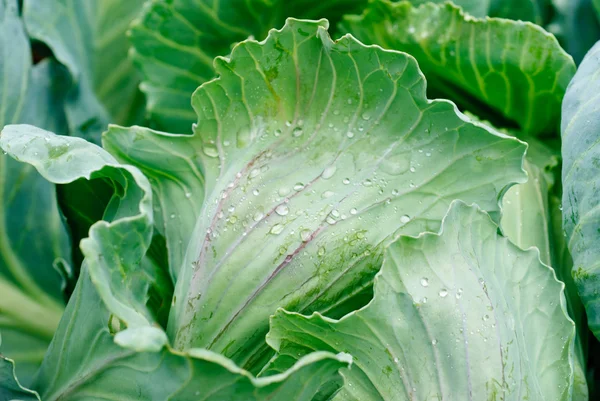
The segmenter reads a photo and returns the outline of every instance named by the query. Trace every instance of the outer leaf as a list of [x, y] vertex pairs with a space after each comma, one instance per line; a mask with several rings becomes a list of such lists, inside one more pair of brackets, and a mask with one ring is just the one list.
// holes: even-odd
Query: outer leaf
[[[120, 165], [104, 150], [80, 138], [57, 136], [51, 133], [31, 126], [15, 125], [5, 127], [0, 138], [0, 147], [16, 159], [34, 166], [49, 181], [59, 184], [69, 183], [82, 178], [89, 180], [101, 179], [112, 183], [115, 193], [104, 215], [104, 221], [96, 222], [90, 229], [89, 237], [80, 243], [90, 275], [109, 310], [131, 328], [146, 326], [158, 320], [154, 310], [149, 304], [156, 301], [160, 305], [170, 301], [172, 287], [166, 272], [154, 264], [143, 262], [143, 257], [149, 247], [152, 236], [152, 194], [147, 179], [134, 167]], [[163, 333], [161, 346], [167, 341]]]
[[563, 224], [568, 241], [568, 246], [574, 259], [573, 276], [587, 313], [589, 326], [596, 336], [600, 339], [600, 264], [598, 256], [598, 245], [600, 238], [598, 227], [600, 221], [598, 192], [600, 172], [598, 139], [600, 131], [600, 121], [597, 115], [599, 102], [597, 101], [600, 82], [597, 72], [600, 65], [600, 44], [597, 44], [584, 59], [566, 94], [563, 106], [563, 120], [562, 124], [563, 154]]
[[[466, 15], [458, 8], [449, 3], [438, 5], [429, 3], [416, 8], [407, 2], [394, 3], [384, 0], [378, 0], [371, 3], [362, 16], [345, 16], [342, 28], [368, 43], [376, 43], [387, 48], [405, 51], [416, 57], [428, 80], [430, 88], [445, 97], [459, 101], [467, 109], [498, 124], [498, 115], [506, 120], [499, 125], [517, 124], [522, 131], [532, 134], [549, 134], [555, 132], [560, 118], [560, 104], [566, 88], [575, 71], [575, 66], [570, 56], [562, 50], [555, 37], [534, 24], [500, 19], [476, 19]], [[490, 108], [496, 115], [481, 107], [481, 103]]]
[[139, 120], [143, 102], [137, 87], [139, 79], [131, 61], [127, 56], [129, 45], [125, 32], [132, 20], [140, 10], [144, 0], [88, 0], [81, 2], [74, 0], [24, 0], [24, 16], [28, 32], [31, 37], [45, 43], [50, 47], [57, 59], [67, 67], [71, 75], [73, 84], [66, 101], [66, 110], [69, 122], [69, 130], [72, 134], [96, 141], [109, 122], [128, 124]]
[[[152, 351], [147, 348], [137, 351], [120, 347], [114, 342], [123, 332], [113, 335], [120, 325], [108, 312], [84, 268], [63, 320], [42, 367], [35, 386], [44, 401], [66, 400], [71, 401], [104, 401], [108, 400], [133, 401], [161, 401], [165, 400], [182, 401], [196, 400], [217, 401], [247, 401], [272, 400], [309, 401], [322, 385], [334, 381], [339, 382], [338, 369], [348, 366], [350, 360], [347, 355], [336, 355], [324, 352], [314, 353], [302, 359], [283, 375], [256, 379], [225, 358], [209, 351], [196, 349], [184, 354], [165, 349]], [[147, 327], [136, 332], [129, 329], [133, 341], [145, 342], [148, 334]]]
[[[289, 20], [282, 31], [272, 31], [265, 42], [245, 41], [235, 47], [229, 60], [220, 58], [214, 63], [221, 77], [200, 87], [191, 100], [199, 116], [195, 136], [169, 135], [139, 128], [110, 130], [105, 137], [105, 147], [118, 158], [140, 167], [150, 178], [159, 203], [170, 253], [186, 250], [186, 255], [171, 255], [171, 261], [184, 261], [171, 269], [177, 280], [175, 304], [170, 314], [168, 331], [177, 348], [204, 347], [220, 352], [249, 367], [261, 366], [254, 358], [263, 350], [269, 317], [279, 305], [299, 311], [319, 310], [337, 316], [365, 304], [354, 296], [368, 294], [374, 274], [380, 269], [382, 246], [398, 234], [437, 230], [450, 202], [457, 197], [476, 203], [497, 216], [497, 200], [506, 185], [522, 179], [523, 143], [470, 123], [450, 102], [426, 100], [424, 79], [413, 58], [405, 54], [365, 46], [348, 36], [333, 44], [326, 32], [326, 22]], [[169, 226], [190, 225], [191, 219], [197, 219], [193, 233], [178, 232]], [[206, 191], [202, 208], [196, 210], [192, 198]]]
[[[29, 166], [17, 162], [0, 153], [0, 330], [2, 337], [0, 352], [17, 363], [17, 371], [23, 384], [29, 384], [42, 359], [43, 355], [58, 324], [64, 308], [62, 289], [64, 283], [57, 269], [61, 265], [68, 273], [71, 262], [69, 238], [57, 206], [54, 186], [48, 183]], [[43, 62], [32, 68], [30, 46], [18, 13], [17, 0], [0, 0], [0, 83], [2, 98], [0, 105], [0, 128], [8, 123], [21, 122], [33, 123], [60, 131], [65, 129], [64, 118], [61, 109], [61, 92], [54, 86], [61, 83], [60, 71], [54, 63]]]
[[284, 349], [291, 345], [296, 349], [346, 350], [354, 355], [355, 364], [352, 369], [343, 373], [348, 383], [337, 400], [358, 400], [468, 399], [477, 400], [571, 400], [574, 325], [567, 315], [562, 283], [557, 280], [553, 270], [540, 262], [536, 251], [522, 251], [497, 233], [497, 226], [479, 209], [456, 201], [445, 220], [440, 234], [425, 234], [416, 238], [402, 237], [387, 249], [381, 273], [376, 278], [374, 300], [364, 308], [337, 321], [314, 314], [308, 317], [280, 310], [272, 319], [268, 342], [277, 349]]
[[233, 44], [249, 37], [264, 39], [270, 28], [282, 26], [286, 17], [313, 18], [329, 18], [334, 25], [340, 18], [342, 13], [360, 12], [367, 0], [330, 0], [326, 1], [308, 0], [245, 0], [222, 0], [217, 2], [206, 0], [173, 0], [168, 2], [154, 0], [149, 3], [140, 19], [132, 27], [131, 34], [134, 47], [133, 57], [145, 77], [141, 87], [148, 99], [147, 109], [155, 127], [165, 131], [189, 134], [196, 117], [189, 101], [191, 95], [198, 86], [216, 76], [213, 64], [214, 57], [228, 55]]

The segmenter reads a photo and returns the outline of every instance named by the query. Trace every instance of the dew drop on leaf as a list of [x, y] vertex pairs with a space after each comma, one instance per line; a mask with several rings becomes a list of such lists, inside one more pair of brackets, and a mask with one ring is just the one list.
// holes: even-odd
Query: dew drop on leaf
[[275, 210], [278, 215], [283, 216], [287, 215], [289, 212], [289, 208], [285, 205], [278, 205]]

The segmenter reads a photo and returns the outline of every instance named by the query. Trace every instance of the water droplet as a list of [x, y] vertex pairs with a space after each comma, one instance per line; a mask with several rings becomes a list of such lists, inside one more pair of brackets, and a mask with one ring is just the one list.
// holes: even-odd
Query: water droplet
[[393, 196], [397, 196], [399, 193], [400, 192], [396, 189], [394, 189], [393, 191], [392, 189], [392, 194]]
[[293, 189], [296, 191], [300, 191], [304, 189], [304, 185], [302, 183], [298, 183], [294, 185]]
[[170, 216], [171, 219], [174, 219], [176, 216], [173, 212]]
[[335, 110], [334, 109], [333, 114], [337, 116], [338, 114], [339, 116], [340, 112], [339, 110]]
[[286, 121], [285, 124], [287, 127], [291, 127], [292, 123], [291, 121]]
[[300, 233], [301, 240], [305, 242], [309, 240], [311, 236], [311, 231], [307, 229], [303, 230]]
[[283, 216], [287, 215], [289, 212], [289, 208], [285, 205], [278, 205], [275, 210], [278, 215]]
[[265, 215], [261, 212], [256, 212], [253, 217], [253, 220], [256, 222], [260, 221], [264, 216]]
[[281, 135], [282, 131], [280, 129], [276, 129], [274, 132], [274, 136], [277, 137], [279, 137]]
[[223, 145], [226, 147], [230, 146], [230, 141], [227, 141], [227, 140], [223, 142]]
[[489, 320], [490, 316], [486, 314], [486, 315], [483, 316], [483, 320], [485, 321]]
[[252, 193], [254, 194], [252, 195], [258, 196], [260, 192], [259, 191], [258, 189], [254, 189]]
[[482, 277], [481, 279], [480, 277], [479, 282], [481, 285], [485, 285], [485, 281]]
[[350, 180], [349, 178], [345, 178], [344, 180], [343, 178], [343, 184], [347, 185], [350, 184]]
[[326, 191], [322, 193], [322, 198], [326, 199], [327, 198], [334, 196], [336, 194], [332, 191]]
[[203, 151], [205, 154], [206, 155], [213, 158], [218, 157], [219, 154], [217, 148], [213, 145], [204, 145], [203, 147]]
[[411, 166], [409, 170], [411, 173], [415, 173], [416, 172], [416, 168]]
[[422, 304], [426, 304], [428, 300], [428, 299], [427, 297], [423, 297], [421, 301]]
[[318, 256], [323, 256], [326, 252], [325, 248], [322, 246], [320, 247], [319, 247], [317, 252]]
[[460, 299], [462, 296], [463, 290], [462, 288], [458, 288], [455, 297], [456, 295], [456, 299]]
[[362, 119], [366, 121], [370, 120], [370, 118], [371, 118], [369, 114], [365, 112], [365, 113], [362, 114]]
[[424, 287], [428, 287], [429, 283], [428, 278], [424, 277], [420, 279], [420, 284]]
[[370, 179], [366, 179], [363, 183], [364, 186], [368, 187], [372, 186], [373, 182]]
[[430, 157], [431, 155], [431, 153], [429, 152], [427, 152], [425, 153], [426, 157]]
[[433, 339], [432, 342], [432, 344], [433, 346], [437, 345], [438, 342], [437, 339]]
[[346, 135], [347, 135], [348, 138], [352, 138], [354, 137], [354, 133], [352, 131], [348, 131]]
[[443, 298], [447, 296], [448, 295], [448, 291], [445, 289], [441, 289], [438, 293], [439, 296]]
[[284, 225], [280, 224], [276, 224], [271, 228], [270, 233], [276, 235], [280, 234], [284, 229]]
[[230, 212], [234, 212], [235, 210], [235, 206], [231, 205], [230, 207], [229, 205], [228, 211]]
[[294, 137], [298, 137], [302, 135], [303, 133], [303, 129], [301, 127], [297, 127], [293, 129], [292, 134]]
[[403, 224], [407, 224], [411, 220], [410, 216], [406, 215], [404, 215], [400, 217], [400, 222]]
[[396, 357], [395, 356], [394, 361], [397, 365], [399, 363], [399, 359], [400, 358]]
[[357, 214], [357, 209], [355, 208], [353, 208], [350, 210], [350, 214], [355, 215]]
[[252, 178], [250, 179], [257, 177], [260, 173], [260, 169], [256, 168], [254, 169], [252, 169], [249, 174], [249, 178]]
[[336, 167], [335, 165], [331, 165], [324, 169], [324, 170], [321, 176], [324, 179], [328, 179], [332, 177], [335, 173], [337, 168]]
[[279, 197], [280, 196], [285, 196], [289, 194], [290, 193], [290, 189], [285, 187], [283, 187], [278, 190]]
[[192, 194], [190, 193], [192, 192], [185, 192], [185, 196], [186, 198], [190, 198]]

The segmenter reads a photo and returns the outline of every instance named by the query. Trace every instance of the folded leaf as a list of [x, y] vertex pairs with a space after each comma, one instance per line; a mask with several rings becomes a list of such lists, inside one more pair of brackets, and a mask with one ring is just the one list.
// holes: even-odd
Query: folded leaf
[[[71, 269], [71, 250], [69, 237], [57, 205], [55, 187], [42, 178], [31, 166], [20, 163], [1, 153], [0, 158], [0, 333], [2, 337], [0, 353], [15, 361], [19, 378], [23, 384], [28, 385], [40, 364], [44, 353], [57, 326], [64, 308], [63, 289], [66, 277], [61, 277], [60, 267], [68, 276]], [[45, 61], [33, 67], [29, 42], [19, 15], [16, 0], [0, 0], [0, 86], [3, 99], [0, 103], [0, 128], [9, 123], [26, 122], [61, 131], [66, 128], [62, 109], [62, 95], [59, 86], [63, 78], [56, 63]]]
[[235, 47], [229, 59], [217, 58], [214, 65], [221, 77], [198, 88], [191, 101], [199, 117], [194, 135], [171, 135], [136, 127], [131, 129], [113, 128], [104, 137], [104, 146], [121, 161], [137, 165], [151, 180], [170, 254], [171, 270], [176, 280], [175, 304], [171, 309], [168, 332], [176, 348], [205, 347], [224, 354], [247, 368], [259, 369], [269, 317], [279, 305], [298, 311], [320, 310], [336, 317], [363, 305], [381, 261], [381, 247], [399, 234], [415, 234], [427, 230], [437, 230], [450, 202], [456, 198], [477, 203], [497, 217], [499, 196], [509, 183], [522, 180], [523, 143], [471, 123], [448, 101], [429, 101], [425, 95], [425, 81], [413, 58], [406, 54], [365, 46], [348, 36], [335, 43], [327, 36], [325, 21], [315, 22], [289, 19], [282, 31], [271, 31], [265, 42], [245, 41]]
[[145, 0], [87, 0], [82, 3], [75, 0], [26, 0], [24, 4], [24, 17], [30, 37], [48, 45], [58, 60], [68, 68], [73, 85], [69, 92], [65, 105], [69, 123], [69, 133], [94, 141], [99, 142], [101, 133], [109, 122], [129, 124], [140, 120], [143, 103], [143, 99], [138, 89], [139, 79], [131, 61], [128, 57], [129, 43], [125, 33], [133, 19], [141, 9]]
[[[80, 138], [59, 136], [32, 126], [22, 125], [12, 125], [4, 128], [0, 137], [0, 147], [17, 160], [31, 164], [46, 179], [57, 184], [66, 184], [82, 178], [89, 180], [100, 179], [112, 184], [115, 192], [104, 214], [104, 219], [91, 226], [89, 236], [81, 242], [81, 247], [89, 273], [100, 295], [110, 311], [130, 328], [149, 325], [160, 320], [154, 308], [149, 305], [152, 300], [160, 305], [170, 302], [172, 285], [165, 269], [143, 260], [152, 238], [152, 194], [147, 179], [134, 167], [121, 165], [104, 150]], [[162, 344], [167, 343], [164, 334]]]
[[455, 201], [445, 219], [440, 233], [401, 238], [387, 249], [381, 273], [376, 278], [373, 301], [367, 306], [336, 321], [317, 314], [308, 317], [280, 310], [272, 319], [268, 341], [271, 346], [283, 351], [287, 361], [310, 350], [344, 351], [353, 354], [354, 362], [352, 369], [342, 371], [347, 383], [335, 400], [411, 400], [415, 399], [530, 400], [571, 400], [573, 351], [574, 325], [567, 315], [562, 283], [557, 280], [552, 269], [540, 262], [537, 251], [523, 251], [498, 234], [496, 225], [478, 208]]
[[568, 241], [568, 246], [574, 261], [573, 276], [586, 310], [590, 329], [600, 339], [600, 263], [599, 254], [600, 232], [598, 228], [600, 220], [600, 201], [598, 189], [600, 177], [599, 152], [598, 140], [600, 132], [600, 119], [598, 119], [598, 111], [600, 104], [597, 100], [597, 94], [600, 84], [597, 73], [599, 67], [600, 44], [596, 44], [583, 61], [567, 92], [563, 105], [563, 119], [562, 123], [563, 155], [563, 225]]
[[282, 26], [286, 17], [311, 18], [328, 18], [334, 26], [343, 13], [360, 11], [368, 0], [330, 0], [326, 1], [310, 0], [271, 0], [267, 2], [263, 0], [222, 0], [218, 2], [203, 0], [176, 0], [170, 1], [154, 0], [149, 2], [143, 14], [132, 26], [131, 37], [134, 48], [133, 57], [144, 77], [141, 87], [148, 99], [147, 110], [155, 127], [165, 131], [189, 134], [196, 117], [189, 100], [194, 90], [201, 84], [215, 77], [213, 59], [217, 56], [225, 56], [230, 53], [232, 45], [249, 37], [264, 39], [271, 28]]
[[406, 51], [417, 59], [429, 82], [429, 87], [438, 95], [460, 102], [465, 108], [497, 124], [500, 118], [505, 120], [501, 125], [508, 126], [515, 123], [524, 133], [537, 134], [551, 134], [556, 132], [559, 123], [561, 101], [567, 86], [575, 71], [573, 60], [560, 46], [555, 37], [534, 24], [501, 19], [477, 19], [464, 14], [461, 9], [449, 3], [440, 5], [428, 3], [416, 8], [407, 2], [393, 3], [386, 0], [378, 0], [371, 3], [362, 16], [345, 16], [341, 29], [351, 33], [366, 43], [375, 43], [386, 48]]

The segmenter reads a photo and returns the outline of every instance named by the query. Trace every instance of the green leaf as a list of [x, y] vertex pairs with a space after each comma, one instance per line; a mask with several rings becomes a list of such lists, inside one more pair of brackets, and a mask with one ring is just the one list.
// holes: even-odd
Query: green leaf
[[[4, 128], [0, 137], [0, 147], [16, 159], [34, 166], [45, 179], [56, 184], [67, 184], [82, 178], [89, 180], [99, 179], [112, 184], [114, 192], [102, 219], [91, 226], [88, 238], [82, 240], [80, 246], [90, 275], [108, 309], [131, 329], [147, 326], [159, 320], [154, 309], [149, 306], [151, 300], [163, 304], [170, 302], [172, 287], [166, 268], [143, 260], [152, 238], [152, 193], [147, 179], [134, 167], [121, 165], [104, 150], [80, 138], [59, 136], [32, 126], [22, 125], [12, 125]], [[161, 346], [167, 341], [163, 332]]]
[[[482, 18], [487, 16], [492, 17], [512, 19], [517, 20], [530, 21], [541, 25], [545, 22], [548, 16], [548, 0], [454, 0], [453, 3], [461, 8], [467, 13], [478, 18]], [[412, 4], [417, 6], [428, 2], [433, 3], [442, 4], [447, 2], [447, 0], [407, 0]]]
[[[351, 359], [346, 355], [336, 355], [325, 352], [314, 353], [302, 359], [282, 375], [257, 379], [222, 356], [206, 350], [194, 349], [181, 353], [165, 348], [152, 351], [152, 346], [138, 350], [123, 348], [114, 342], [123, 332], [118, 332], [120, 323], [108, 311], [96, 291], [97, 286], [92, 283], [85, 266], [66, 312], [35, 383], [35, 387], [44, 401], [69, 400], [98, 401], [102, 400], [139, 401], [162, 400], [185, 401], [200, 399], [210, 401], [232, 400], [247, 401], [271, 400], [310, 401], [312, 397], [323, 385], [340, 381], [338, 370], [349, 365]], [[149, 327], [128, 331], [134, 342], [147, 342]]]
[[65, 105], [71, 134], [98, 142], [103, 131], [109, 122], [124, 124], [130, 124], [140, 120], [140, 113], [143, 109], [143, 99], [138, 89], [139, 79], [131, 61], [128, 57], [129, 43], [125, 33], [133, 19], [141, 9], [145, 0], [88, 0], [81, 4], [75, 0], [26, 0], [24, 4], [24, 17], [28, 32], [31, 37], [47, 44], [59, 61], [67, 67], [71, 76], [72, 86], [68, 94]]
[[[57, 204], [54, 186], [47, 182], [30, 166], [19, 163], [2, 153], [0, 157], [0, 295], [0, 330], [2, 337], [1, 353], [16, 362], [17, 372], [23, 384], [28, 385], [40, 364], [64, 309], [63, 290], [65, 279], [59, 272], [59, 266], [69, 275], [71, 268], [71, 253], [69, 237]], [[29, 42], [19, 15], [16, 0], [0, 0], [0, 86], [3, 99], [0, 103], [0, 128], [9, 123], [26, 122], [61, 131], [65, 129], [65, 122], [62, 110], [62, 94], [60, 88], [63, 76], [56, 63], [45, 61], [33, 67]]]
[[561, 101], [567, 86], [575, 71], [573, 60], [559, 45], [555, 37], [538, 26], [527, 22], [498, 19], [477, 19], [466, 15], [458, 8], [449, 3], [441, 5], [426, 3], [417, 8], [406, 2], [394, 3], [383, 0], [373, 1], [362, 16], [346, 16], [342, 24], [342, 30], [348, 31], [364, 42], [377, 44], [384, 47], [408, 52], [417, 59], [428, 80], [428, 86], [433, 94], [455, 100], [468, 110], [501, 126], [517, 125], [521, 131], [534, 135], [555, 133], [559, 124]]
[[217, 56], [224, 56], [230, 53], [232, 45], [249, 37], [264, 39], [271, 28], [283, 25], [286, 17], [313, 18], [328, 18], [334, 25], [341, 17], [342, 13], [360, 12], [367, 0], [330, 0], [326, 1], [308, 0], [271, 0], [267, 2], [263, 0], [222, 0], [218, 2], [186, 0], [161, 1], [154, 0], [149, 2], [143, 14], [132, 26], [131, 37], [134, 48], [133, 57], [144, 78], [141, 87], [148, 99], [147, 110], [155, 127], [166, 131], [189, 134], [196, 117], [189, 100], [194, 90], [201, 84], [215, 77], [213, 59]]
[[297, 311], [321, 311], [337, 316], [362, 306], [381, 263], [382, 247], [396, 236], [438, 229], [450, 203], [456, 198], [477, 203], [498, 218], [498, 198], [508, 184], [524, 180], [522, 162], [524, 143], [489, 131], [484, 126], [473, 124], [448, 101], [429, 101], [425, 95], [425, 81], [414, 59], [406, 54], [365, 46], [349, 36], [333, 43], [326, 32], [327, 22], [289, 20], [282, 31], [272, 31], [265, 42], [245, 41], [235, 47], [229, 59], [219, 58], [214, 62], [220, 77], [198, 88], [191, 101], [199, 117], [195, 135], [172, 135], [136, 127], [131, 129], [113, 128], [104, 136], [104, 146], [119, 160], [138, 166], [150, 180], [159, 209], [155, 213], [167, 241], [172, 274], [176, 280], [175, 303], [170, 313], [168, 332], [176, 348], [205, 347], [224, 354], [247, 368], [258, 369], [269, 317], [279, 305]]
[[600, 176], [600, 163], [598, 141], [600, 130], [600, 121], [598, 117], [598, 109], [600, 104], [597, 100], [600, 83], [597, 74], [599, 63], [600, 45], [597, 44], [584, 59], [566, 94], [563, 104], [562, 136], [563, 142], [563, 225], [568, 241], [568, 246], [574, 261], [573, 276], [587, 313], [589, 327], [598, 339], [600, 336], [600, 298], [598, 294], [600, 290], [600, 264], [598, 256], [598, 244], [600, 240], [600, 230], [598, 230], [599, 215], [598, 180]]
[[[585, 313], [571, 274], [572, 262], [566, 250], [566, 242], [562, 233], [561, 213], [557, 208], [557, 202], [549, 192], [550, 186], [547, 180], [547, 172], [557, 165], [557, 161], [550, 151], [544, 148], [541, 143], [532, 142], [528, 150], [533, 150], [524, 165], [529, 177], [528, 182], [511, 187], [503, 198], [502, 230], [505, 236], [521, 249], [538, 248], [541, 262], [553, 268], [559, 280], [565, 283], [565, 294], [567, 301], [567, 311], [576, 324], [578, 336], [575, 341], [576, 358], [574, 362], [574, 400], [585, 400], [589, 399], [586, 381], [585, 367], [588, 361], [584, 351], [586, 342], [587, 328], [583, 322], [585, 318]], [[540, 157], [545, 153], [545, 158]]]
[[592, 3], [594, 0], [552, 0], [555, 12], [554, 17], [547, 28], [551, 32], [556, 35], [562, 45], [574, 59], [578, 64], [588, 51], [600, 37], [600, 24], [598, 20], [597, 15]]
[[0, 389], [2, 393], [3, 400], [16, 401], [40, 401], [39, 396], [35, 392], [25, 388], [20, 384], [16, 376], [15, 369], [13, 361], [0, 355]]
[[350, 352], [355, 360], [352, 369], [342, 371], [348, 382], [336, 400], [362, 400], [463, 399], [468, 396], [472, 400], [570, 400], [573, 381], [572, 368], [575, 327], [567, 315], [562, 283], [557, 280], [552, 269], [541, 263], [537, 251], [523, 251], [498, 234], [496, 225], [479, 208], [455, 202], [446, 217], [440, 234], [427, 233], [416, 237], [402, 237], [387, 249], [382, 270], [376, 278], [374, 299], [369, 305], [336, 321], [317, 314], [308, 317], [280, 310], [272, 319], [268, 341], [275, 349], [282, 349], [289, 359], [289, 348], [299, 352], [313, 349]]

